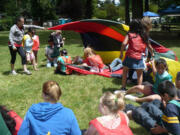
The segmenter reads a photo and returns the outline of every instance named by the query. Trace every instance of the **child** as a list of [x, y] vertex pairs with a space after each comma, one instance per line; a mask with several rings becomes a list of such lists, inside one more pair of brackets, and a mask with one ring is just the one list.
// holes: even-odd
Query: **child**
[[54, 47], [54, 41], [52, 36], [50, 36], [48, 42], [49, 45], [45, 48], [45, 55], [47, 58], [47, 67], [49, 68], [53, 65], [55, 67], [57, 67], [57, 58], [59, 55], [59, 51], [55, 45]]
[[39, 47], [40, 49], [40, 45], [39, 36], [37, 35], [35, 35], [35, 30], [33, 30], [33, 35], [32, 40], [33, 38], [33, 44], [32, 48], [35, 58], [35, 63], [37, 66], [38, 62], [38, 58], [37, 58]]
[[[163, 114], [162, 109], [162, 104], [160, 100], [155, 100], [151, 102], [146, 102], [142, 104], [140, 105], [142, 106], [134, 106], [131, 104], [127, 104], [125, 110], [124, 110], [127, 114], [129, 118], [134, 120], [135, 122], [139, 124], [143, 127], [148, 131], [152, 130], [151, 129], [156, 127], [156, 125], [158, 125], [163, 126], [161, 118]], [[165, 133], [167, 132], [164, 128], [163, 133], [165, 132]], [[168, 135], [166, 134], [160, 134], [163, 135]], [[162, 133], [162, 130], [161, 131]]]
[[84, 49], [84, 59], [85, 57], [84, 62], [85, 63], [92, 68], [89, 70], [92, 72], [102, 72], [105, 67], [105, 66], [100, 56], [95, 54], [92, 48], [88, 47]]
[[50, 34], [53, 36], [54, 45], [58, 48], [56, 49], [60, 50], [61, 49], [59, 48], [64, 46], [65, 39], [66, 38], [62, 37], [62, 31], [61, 30], [57, 30], [54, 32]]
[[[163, 117], [162, 115], [162, 120], [165, 127], [168, 131], [170, 133], [174, 135], [180, 135], [180, 101], [177, 96], [177, 92], [175, 87], [173, 83], [169, 81], [165, 80], [167, 81], [162, 82], [158, 87], [159, 92], [162, 99], [165, 103], [165, 108], [163, 112], [164, 112]], [[161, 127], [157, 125], [154, 129], [151, 129], [151, 130], [154, 134], [155, 132], [159, 132], [162, 127]]]
[[123, 95], [121, 93], [115, 94], [110, 93], [112, 92], [105, 92], [101, 98], [100, 97], [99, 110], [102, 115], [102, 116], [90, 121], [90, 123], [89, 127], [86, 132], [85, 135], [112, 135], [110, 134], [117, 135], [133, 135], [133, 134], [128, 125], [128, 118], [125, 113], [124, 113], [120, 110], [123, 110], [125, 104], [123, 99]]
[[126, 93], [127, 94], [139, 92], [143, 93], [146, 97], [141, 98], [135, 97], [131, 95], [126, 95], [125, 98], [128, 99], [133, 100], [131, 101], [142, 102], [149, 102], [155, 99], [157, 99], [161, 100], [160, 95], [159, 97], [158, 85], [165, 80], [169, 80], [170, 81], [172, 80], [172, 76], [168, 73], [168, 67], [166, 61], [164, 59], [160, 58], [161, 59], [156, 60], [154, 65], [154, 60], [152, 63], [152, 67], [153, 73], [155, 77], [155, 82], [153, 86], [149, 84], [147, 85], [137, 85], [129, 89]]
[[180, 96], [180, 72], [178, 72], [176, 78], [175, 84], [177, 89], [177, 94], [179, 98]]
[[143, 55], [141, 54], [145, 53], [146, 47], [148, 48], [151, 53], [152, 56], [154, 56], [152, 48], [149, 42], [147, 33], [144, 30], [140, 20], [136, 20], [135, 18], [130, 24], [130, 30], [126, 36], [122, 44], [121, 49], [121, 53], [120, 57], [122, 60], [123, 56], [123, 52], [127, 44], [129, 44], [128, 49], [126, 52], [125, 60], [123, 62], [123, 73], [122, 82], [122, 86], [121, 90], [126, 90], [126, 83], [128, 71], [130, 69], [135, 69], [137, 73], [137, 77], [138, 85], [141, 85], [143, 78], [143, 70], [145, 67], [143, 59]]
[[27, 62], [32, 62], [34, 70], [38, 70], [36, 66], [34, 54], [32, 50], [33, 42], [32, 35], [33, 37], [33, 30], [34, 29], [30, 28], [29, 27], [28, 32], [25, 36], [27, 37], [23, 39], [25, 39], [24, 44], [25, 42], [24, 47], [24, 48], [26, 55]]
[[61, 91], [60, 87], [57, 82], [53, 81], [48, 81], [43, 84], [42, 92], [42, 96], [44, 100], [44, 102], [43, 103], [33, 104], [29, 109], [27, 112], [18, 134], [19, 135], [69, 135], [81, 135], [81, 131], [80, 130], [75, 116], [72, 110], [63, 106], [60, 102], [59, 104], [58, 101], [61, 95]]
[[122, 62], [120, 58], [115, 58], [117, 59], [114, 59], [108, 67], [109, 67], [110, 72], [114, 72], [121, 69], [123, 65], [122, 66]]
[[68, 56], [68, 53], [66, 49], [64, 49], [60, 51], [60, 55], [62, 56], [58, 57], [57, 61], [58, 65], [56, 71], [57, 73], [64, 74], [64, 75], [71, 74], [71, 71], [70, 70], [66, 68], [66, 64], [72, 64], [72, 61], [70, 56]]
[[[19, 115], [18, 117], [17, 113], [11, 110], [7, 110], [5, 106], [1, 106], [0, 104], [0, 114], [1, 114], [4, 121], [7, 127], [11, 133], [13, 135], [17, 135], [18, 132], [23, 121], [23, 120]], [[1, 130], [1, 129], [0, 127], [1, 134], [4, 135], [5, 135]], [[2, 122], [0, 122], [1, 124], [2, 126]]]

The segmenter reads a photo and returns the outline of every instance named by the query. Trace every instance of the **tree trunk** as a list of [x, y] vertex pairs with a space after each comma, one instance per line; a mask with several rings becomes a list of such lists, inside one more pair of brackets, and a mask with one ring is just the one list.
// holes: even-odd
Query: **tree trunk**
[[132, 19], [141, 19], [143, 16], [143, 0], [132, 0]]
[[149, 0], [145, 0], [145, 11], [149, 11]]
[[128, 25], [130, 22], [129, 9], [129, 3], [130, 5], [129, 0], [125, 0], [125, 23]]

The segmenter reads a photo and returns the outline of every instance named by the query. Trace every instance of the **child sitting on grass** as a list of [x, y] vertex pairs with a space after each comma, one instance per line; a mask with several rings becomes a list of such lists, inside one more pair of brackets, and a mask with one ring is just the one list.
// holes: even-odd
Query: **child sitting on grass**
[[27, 112], [18, 134], [19, 135], [81, 135], [81, 131], [80, 130], [75, 116], [72, 110], [63, 106], [60, 102], [59, 104], [58, 101], [61, 95], [61, 91], [60, 87], [58, 83], [54, 81], [48, 81], [43, 84], [42, 91], [42, 96], [44, 101], [43, 103], [33, 104], [29, 109]]
[[[2, 117], [2, 121], [0, 121], [0, 133], [3, 135], [10, 135], [10, 132], [9, 134], [4, 132], [7, 132], [8, 130], [10, 131], [12, 135], [17, 135], [18, 132], [23, 121], [23, 120], [20, 116], [19, 117], [17, 113], [12, 110], [8, 110], [5, 106], [1, 106], [0, 104], [0, 114]], [[4, 126], [3, 124], [4, 122]]]
[[100, 97], [99, 110], [102, 115], [102, 116], [90, 121], [90, 124], [88, 129], [85, 135], [124, 135], [134, 135], [128, 125], [129, 121], [128, 118], [125, 113], [122, 112], [123, 109], [125, 104], [123, 97], [124, 97], [122, 93], [113, 94], [110, 92], [105, 92], [101, 98]]
[[[155, 100], [153, 99], [157, 99], [161, 100], [161, 97], [159, 96], [158, 85], [165, 80], [169, 80], [170, 81], [172, 80], [172, 76], [168, 73], [168, 67], [166, 61], [164, 59], [160, 58], [161, 59], [156, 60], [154, 65], [154, 61], [152, 61], [152, 67], [153, 73], [155, 77], [155, 81], [154, 85], [149, 84], [147, 85], [137, 85], [129, 89], [126, 93], [127, 95], [125, 97], [127, 99], [138, 102], [149, 102]], [[143, 93], [145, 97], [140, 98], [130, 95], [127, 94], [129, 94], [138, 92]]]
[[[174, 135], [180, 135], [180, 100], [177, 96], [177, 92], [176, 88], [172, 82], [168, 81], [165, 81], [161, 83], [158, 88], [159, 90], [159, 92], [163, 102], [165, 103], [164, 109], [163, 111], [164, 113], [162, 117], [162, 121], [164, 126], [168, 132]], [[150, 130], [155, 134], [160, 132], [160, 131], [164, 132], [164, 129], [158, 125], [156, 125], [156, 127]]]
[[60, 51], [60, 57], [58, 57], [57, 61], [58, 65], [56, 69], [55, 73], [59, 73], [65, 75], [71, 74], [71, 70], [69, 70], [66, 66], [66, 64], [72, 64], [71, 56], [68, 56], [68, 53], [66, 49], [64, 49]]
[[103, 72], [103, 71], [105, 68], [106, 67], [102, 60], [102, 57], [101, 59], [100, 55], [95, 54], [94, 50], [92, 48], [88, 47], [84, 49], [84, 58], [85, 58], [83, 62], [87, 64], [87, 66], [90, 66], [90, 71], [93, 72]]
[[[145, 128], [149, 131], [151, 131], [151, 133], [161, 135], [165, 135], [169, 133], [173, 133], [173, 135], [179, 135], [180, 131], [179, 121], [180, 119], [180, 105], [178, 97], [176, 91], [177, 93], [177, 91], [173, 83], [167, 80], [165, 81], [163, 81], [158, 87], [159, 92], [163, 102], [162, 102], [159, 100], [155, 100], [151, 102], [146, 102], [137, 107], [134, 106], [130, 104], [126, 105], [126, 109], [125, 110], [127, 113], [130, 119], [132, 119], [139, 124]], [[174, 100], [173, 102], [174, 99], [177, 104], [174, 104]], [[165, 128], [166, 126], [166, 130]]]
[[49, 68], [53, 65], [55, 67], [57, 67], [57, 58], [59, 55], [59, 51], [55, 45], [54, 46], [54, 41], [52, 36], [50, 36], [48, 42], [49, 45], [45, 48], [45, 55], [47, 59], [47, 67]]

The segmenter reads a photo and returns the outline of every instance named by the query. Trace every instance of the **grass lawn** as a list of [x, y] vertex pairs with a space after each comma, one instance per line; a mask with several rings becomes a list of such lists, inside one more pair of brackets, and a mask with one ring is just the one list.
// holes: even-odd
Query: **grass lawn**
[[[40, 37], [41, 44], [40, 49], [38, 56], [39, 60], [39, 71], [33, 71], [32, 65], [28, 65], [28, 68], [33, 72], [30, 76], [22, 74], [22, 67], [20, 57], [18, 54], [15, 67], [19, 74], [15, 76], [10, 75], [10, 65], [9, 63], [10, 59], [10, 55], [7, 43], [8, 41], [8, 36], [9, 32], [0, 32], [0, 94], [0, 103], [15, 111], [22, 117], [23, 117], [30, 106], [34, 103], [42, 102], [41, 93], [42, 85], [45, 81], [50, 80], [54, 80], [59, 83], [63, 93], [60, 101], [63, 105], [72, 109], [77, 117], [80, 128], [83, 129], [87, 128], [89, 121], [100, 115], [98, 112], [98, 107], [99, 99], [103, 92], [108, 91], [112, 91], [121, 88], [121, 79], [107, 78], [95, 75], [90, 75], [86, 76], [80, 75], [72, 75], [68, 76], [58, 75], [53, 74], [54, 68], [46, 69], [46, 62], [44, 54], [44, 49], [47, 44], [47, 38], [50, 32], [51, 31], [45, 31], [43, 32], [36, 32]], [[63, 34], [66, 38], [65, 48], [66, 48], [71, 56], [83, 55], [83, 48], [81, 40], [78, 34], [71, 32], [64, 32]], [[180, 40], [174, 40], [168, 41], [164, 40], [159, 42], [175, 51], [180, 60], [180, 47], [177, 46], [180, 45]], [[130, 125], [132, 130], [135, 135], [148, 135], [145, 129], [132, 121], [131, 120]], [[128, 104], [133, 102], [127, 101]]]

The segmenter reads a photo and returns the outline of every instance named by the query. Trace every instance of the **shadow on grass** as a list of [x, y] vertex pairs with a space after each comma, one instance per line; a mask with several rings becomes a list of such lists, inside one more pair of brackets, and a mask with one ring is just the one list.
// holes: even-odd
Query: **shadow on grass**
[[103, 88], [102, 91], [102, 93], [104, 93], [108, 91], [112, 92], [112, 93], [119, 88]]
[[113, 83], [117, 85], [121, 85], [121, 80], [123, 79], [119, 78], [115, 78], [112, 80], [112, 84]]
[[[19, 74], [24, 74], [23, 71], [24, 70], [20, 68], [15, 71]], [[1, 74], [6, 75], [10, 75], [11, 73], [10, 69], [9, 71], [5, 71]]]
[[11, 72], [9, 71], [5, 71], [1, 74], [6, 75], [10, 75]]
[[38, 66], [40, 67], [46, 67], [46, 64], [42, 64], [40, 65]]
[[141, 126], [139, 127], [131, 127], [133, 126], [130, 127], [133, 133], [133, 134], [142, 135], [151, 135], [151, 133], [149, 131], [145, 130], [146, 129]]

